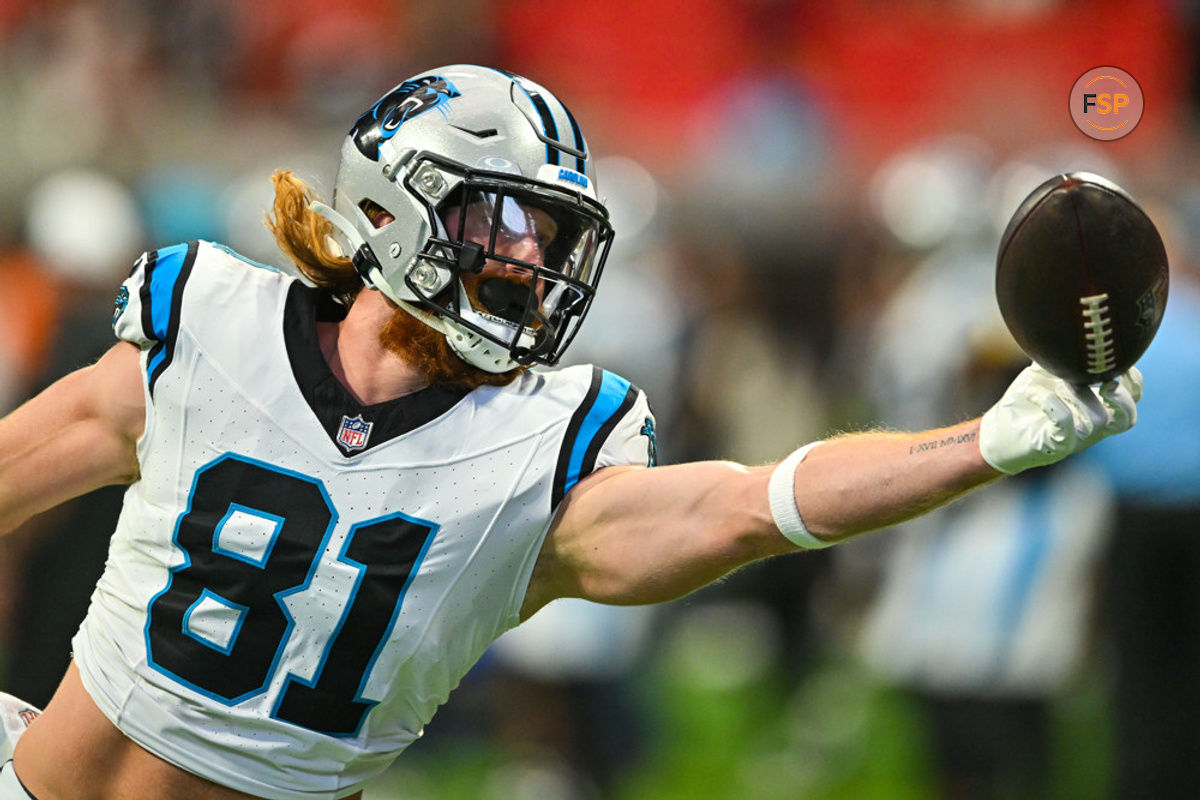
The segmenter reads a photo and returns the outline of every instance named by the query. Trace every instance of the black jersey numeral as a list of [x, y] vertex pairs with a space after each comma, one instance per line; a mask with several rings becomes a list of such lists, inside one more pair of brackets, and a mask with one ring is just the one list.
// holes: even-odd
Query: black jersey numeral
[[395, 515], [357, 525], [352, 529], [342, 559], [360, 570], [359, 580], [337, 631], [326, 651], [316, 682], [307, 683], [290, 675], [275, 712], [275, 716], [310, 729], [336, 735], [356, 735], [363, 719], [374, 703], [362, 699], [362, 693], [375, 661], [394, 624], [405, 592], [436, 530], [431, 524], [402, 515]]
[[[180, 518], [174, 540], [186, 555], [183, 563], [173, 569], [166, 586], [150, 602], [146, 631], [149, 664], [165, 675], [229, 706], [268, 691], [295, 623], [286, 606], [288, 598], [308, 588], [323, 557], [338, 515], [323, 484], [316, 479], [236, 455], [225, 455], [198, 471], [187, 510]], [[359, 573], [338, 625], [326, 645], [318, 669], [311, 680], [287, 674], [272, 716], [332, 736], [355, 736], [373, 703], [362, 696], [372, 669], [394, 625], [404, 594], [438, 526], [399, 513], [353, 525], [337, 561], [353, 566]], [[253, 519], [256, 533], [249, 543], [223, 534], [227, 522], [240, 513]]]

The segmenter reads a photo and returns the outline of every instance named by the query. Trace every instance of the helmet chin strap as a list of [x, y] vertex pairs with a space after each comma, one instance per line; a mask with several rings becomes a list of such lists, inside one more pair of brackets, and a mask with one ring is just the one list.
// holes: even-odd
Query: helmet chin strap
[[456, 355], [467, 363], [489, 373], [501, 373], [519, 366], [512, 358], [508, 350], [470, 330], [425, 309], [410, 301], [398, 300], [397, 305], [418, 320], [443, 334], [447, 342]]
[[315, 200], [310, 202], [309, 208], [326, 219], [350, 244], [352, 248], [351, 259], [358, 273], [366, 286], [374, 289], [379, 287], [370, 274], [372, 270], [380, 270], [380, 265], [370, 246], [357, 229], [341, 214], [326, 204]]
[[[472, 331], [425, 309], [413, 302], [395, 296], [370, 277], [372, 270], [380, 270], [380, 266], [365, 238], [343, 215], [324, 203], [312, 201], [309, 208], [326, 219], [354, 250], [351, 258], [365, 285], [373, 289], [379, 289], [400, 307], [420, 321], [442, 333], [455, 353], [469, 364], [490, 373], [500, 373], [519, 366], [507, 349]], [[460, 255], [459, 270], [473, 272], [482, 266], [482, 248], [477, 245], [473, 248], [464, 248]], [[457, 281], [461, 309], [472, 309], [461, 281]], [[487, 325], [486, 320], [475, 319], [475, 324]]]

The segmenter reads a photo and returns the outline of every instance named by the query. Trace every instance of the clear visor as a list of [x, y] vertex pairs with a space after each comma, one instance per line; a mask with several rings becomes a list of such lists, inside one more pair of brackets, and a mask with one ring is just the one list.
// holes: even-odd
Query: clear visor
[[[537, 328], [539, 323], [570, 312], [590, 296], [606, 223], [588, 210], [530, 192], [513, 189], [498, 190], [468, 185], [458, 196], [442, 204], [438, 211], [450, 242], [478, 244], [482, 248], [483, 264], [477, 281], [467, 280], [469, 286], [476, 283], [473, 302], [489, 313]], [[497, 280], [513, 285], [506, 291], [497, 288]], [[532, 306], [537, 312], [526, 316], [524, 306]]]
[[463, 170], [458, 165], [428, 154], [418, 158], [405, 181], [406, 189], [426, 203], [437, 232], [429, 237], [405, 278], [406, 286], [427, 308], [491, 342], [502, 345], [517, 363], [555, 364], [575, 336], [593, 298], [613, 236], [603, 204], [575, 192], [499, 173]]

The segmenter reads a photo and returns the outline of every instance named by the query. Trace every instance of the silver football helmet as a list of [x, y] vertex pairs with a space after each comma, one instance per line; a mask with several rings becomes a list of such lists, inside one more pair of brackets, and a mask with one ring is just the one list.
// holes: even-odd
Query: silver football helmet
[[367, 286], [375, 288], [422, 321], [444, 333], [453, 350], [468, 363], [490, 372], [501, 372], [525, 363], [557, 364], [590, 306], [613, 236], [606, 208], [596, 195], [593, 163], [575, 118], [553, 94], [521, 76], [472, 65], [452, 65], [422, 73], [394, 87], [357, 120], [344, 141], [332, 207], [315, 202], [312, 207], [332, 222], [335, 241], [354, 263]]

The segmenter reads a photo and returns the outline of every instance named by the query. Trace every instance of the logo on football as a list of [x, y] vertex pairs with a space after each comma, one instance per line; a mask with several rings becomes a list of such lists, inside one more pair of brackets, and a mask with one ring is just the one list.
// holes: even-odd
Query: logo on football
[[1039, 186], [1019, 206], [1002, 236], [997, 259], [996, 296], [1005, 324], [1025, 353], [1052, 373], [1074, 383], [1100, 383], [1125, 372], [1144, 353], [1156, 333], [1165, 309], [1169, 283], [1166, 251], [1156, 226], [1144, 211], [1120, 186], [1096, 174], [1080, 172], [1056, 175]]

